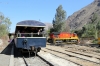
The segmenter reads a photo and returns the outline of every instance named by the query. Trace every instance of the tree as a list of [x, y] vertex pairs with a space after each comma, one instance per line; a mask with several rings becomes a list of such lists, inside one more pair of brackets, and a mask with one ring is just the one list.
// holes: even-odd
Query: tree
[[98, 23], [99, 23], [98, 19], [99, 20], [97, 13], [94, 13], [94, 14], [91, 20], [93, 24], [95, 32], [94, 37], [97, 39], [98, 28], [96, 27], [99, 27]]
[[65, 23], [66, 17], [66, 11], [64, 11], [62, 5], [60, 5], [59, 7], [58, 5], [58, 9], [57, 7], [55, 17], [52, 22], [53, 24], [53, 30], [56, 32], [61, 32], [65, 30], [66, 30], [66, 21]]
[[100, 20], [99, 20], [96, 26], [97, 30], [100, 30]]
[[84, 26], [85, 29], [82, 35], [82, 37], [95, 37], [95, 30], [94, 32], [95, 26], [91, 23], [92, 24], [88, 24]]
[[10, 30], [10, 28], [11, 22], [9, 18], [4, 16], [1, 12], [0, 14], [0, 37], [1, 37], [8, 34]]
[[84, 26], [85, 29], [82, 35], [82, 37], [92, 37], [97, 38], [98, 27], [99, 28], [100, 27], [100, 23], [99, 23], [97, 14], [95, 13], [94, 13], [91, 19], [90, 23]]

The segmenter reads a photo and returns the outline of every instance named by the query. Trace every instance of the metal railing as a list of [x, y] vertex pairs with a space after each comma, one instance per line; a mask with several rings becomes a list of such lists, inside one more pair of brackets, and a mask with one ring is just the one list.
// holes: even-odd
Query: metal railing
[[42, 33], [17, 33], [17, 37], [45, 37], [46, 35], [47, 34], [40, 32]]

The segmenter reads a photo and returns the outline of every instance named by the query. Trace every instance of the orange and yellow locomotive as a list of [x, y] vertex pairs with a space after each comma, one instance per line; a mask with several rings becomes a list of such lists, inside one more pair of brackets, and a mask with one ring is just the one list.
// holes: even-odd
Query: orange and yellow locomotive
[[53, 32], [49, 34], [48, 42], [51, 43], [60, 43], [58, 42], [63, 43], [70, 43], [73, 44], [71, 43], [78, 44], [79, 43], [79, 39], [76, 33], [63, 32]]

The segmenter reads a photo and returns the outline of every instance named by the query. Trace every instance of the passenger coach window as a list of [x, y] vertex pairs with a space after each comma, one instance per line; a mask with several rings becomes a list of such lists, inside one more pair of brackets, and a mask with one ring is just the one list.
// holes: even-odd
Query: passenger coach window
[[34, 27], [29, 27], [25, 28], [22, 29], [21, 27], [18, 31], [17, 29], [17, 31], [16, 35], [17, 33], [17, 37], [44, 37], [45, 36], [44, 32], [45, 34], [44, 29], [45, 28], [41, 28], [39, 27], [40, 28]]

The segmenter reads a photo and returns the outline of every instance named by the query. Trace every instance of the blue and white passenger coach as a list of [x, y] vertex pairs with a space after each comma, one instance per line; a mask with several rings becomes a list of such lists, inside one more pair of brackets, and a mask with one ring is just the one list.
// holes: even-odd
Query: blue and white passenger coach
[[44, 30], [45, 26], [45, 24], [41, 22], [33, 20], [26, 20], [24, 21], [18, 22], [16, 26], [15, 33], [15, 37], [14, 41], [15, 39], [15, 44], [16, 48], [17, 48], [22, 51], [24, 52], [24, 51], [28, 52], [26, 51], [35, 52], [33, 51], [39, 52], [40, 51], [42, 47], [46, 47], [46, 38]]

